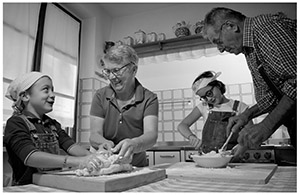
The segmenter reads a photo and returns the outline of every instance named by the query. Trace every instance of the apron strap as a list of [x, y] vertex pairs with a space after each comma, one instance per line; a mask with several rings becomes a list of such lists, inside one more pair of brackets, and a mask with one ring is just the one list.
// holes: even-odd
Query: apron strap
[[233, 111], [237, 112], [238, 104], [239, 106], [239, 101], [238, 100], [234, 100], [234, 104], [232, 110], [233, 108]]
[[30, 133], [32, 131], [36, 131], [36, 127], [31, 123], [25, 115], [22, 114], [18, 115], [18, 116], [23, 119], [29, 129]]

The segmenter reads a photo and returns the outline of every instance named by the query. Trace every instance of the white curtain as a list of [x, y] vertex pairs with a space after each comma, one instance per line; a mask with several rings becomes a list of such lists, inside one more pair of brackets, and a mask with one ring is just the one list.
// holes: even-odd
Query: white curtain
[[191, 59], [195, 59], [203, 57], [210, 57], [218, 55], [222, 55], [217, 48], [218, 47], [206, 46], [205, 45], [201, 46], [191, 47], [187, 49], [177, 49], [169, 51], [167, 51], [163, 53], [153, 53], [153, 55], [146, 57], [140, 56], [139, 61], [139, 65], [143, 65], [156, 64], [164, 62], [181, 61]]
[[48, 74], [52, 77], [55, 92], [57, 93], [53, 111], [49, 115], [55, 118], [65, 126], [73, 126], [74, 122], [75, 102], [76, 88], [78, 65], [79, 32], [80, 28], [80, 23], [59, 8], [52, 4], [48, 4], [46, 13], [44, 33], [44, 41], [42, 58], [41, 71]]
[[4, 97], [6, 91], [9, 84], [11, 80], [15, 79], [18, 75], [31, 71], [33, 55], [35, 39], [37, 28], [39, 11], [40, 7], [40, 3], [3, 3], [3, 76], [4, 80], [3, 85], [3, 120], [6, 121], [11, 115], [13, 111], [11, 107], [12, 103], [11, 101]]

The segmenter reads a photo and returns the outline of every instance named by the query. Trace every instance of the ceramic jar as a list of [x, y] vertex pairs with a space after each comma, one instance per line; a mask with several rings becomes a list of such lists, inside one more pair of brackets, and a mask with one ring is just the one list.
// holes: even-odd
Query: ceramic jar
[[180, 21], [176, 23], [177, 24], [172, 27], [172, 28], [176, 36], [176, 37], [189, 36], [191, 34], [190, 31], [190, 24], [188, 24], [184, 21]]
[[132, 37], [128, 36], [126, 37], [124, 37], [124, 44], [129, 45], [130, 46], [134, 44], [134, 39]]
[[123, 43], [123, 42], [119, 40], [119, 41], [116, 42], [116, 45], [122, 45]]
[[202, 32], [204, 25], [204, 21], [198, 21], [194, 26], [193, 24], [193, 28], [192, 26], [194, 32], [196, 33], [194, 34], [202, 34]]
[[157, 34], [154, 32], [150, 32], [152, 33], [148, 33], [147, 36], [147, 42], [150, 43], [148, 42], [153, 42], [157, 41]]
[[159, 33], [157, 39], [158, 37], [158, 41], [162, 41], [166, 39], [166, 35], [163, 33]]
[[135, 33], [135, 44], [142, 44], [146, 42], [146, 35], [144, 31], [140, 30], [136, 32]]

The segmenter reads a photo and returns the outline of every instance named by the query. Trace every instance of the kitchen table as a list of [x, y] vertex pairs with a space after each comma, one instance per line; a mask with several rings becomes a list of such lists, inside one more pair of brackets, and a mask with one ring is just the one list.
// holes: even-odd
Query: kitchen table
[[[143, 186], [135, 188], [125, 191], [126, 192], [297, 192], [297, 168], [294, 166], [279, 166], [273, 176], [267, 184], [255, 184], [233, 183], [229, 184], [224, 182], [196, 181], [190, 179], [182, 178], [167, 178], [163, 180]], [[66, 192], [66, 190], [57, 189], [30, 184], [31, 185], [19, 186], [12, 186], [3, 188], [3, 192]]]

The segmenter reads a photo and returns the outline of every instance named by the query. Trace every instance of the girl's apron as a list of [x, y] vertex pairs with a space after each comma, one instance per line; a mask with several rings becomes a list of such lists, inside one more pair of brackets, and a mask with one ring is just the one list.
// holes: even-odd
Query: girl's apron
[[[202, 134], [202, 143], [200, 149], [201, 147], [202, 152], [207, 153], [213, 150], [216, 151], [222, 147], [222, 146], [225, 142], [227, 137], [226, 134], [226, 128], [228, 123], [228, 119], [236, 114], [239, 103], [239, 101], [235, 100], [233, 105], [232, 112], [224, 112], [214, 111], [210, 110], [209, 113], [208, 117], [205, 123]], [[227, 148], [231, 149], [233, 146], [237, 144], [237, 140], [238, 134], [234, 134], [230, 140]]]
[[[18, 116], [21, 117], [25, 122], [29, 129], [31, 136], [31, 138], [36, 148], [40, 151], [41, 151], [53, 154], [59, 154], [59, 147], [58, 136], [56, 127], [52, 124], [49, 125], [51, 132], [49, 131], [50, 132], [45, 131], [45, 133], [38, 133], [35, 126], [29, 121], [25, 115], [22, 114]], [[36, 172], [37, 172], [36, 169], [40, 172], [41, 171], [53, 170], [53, 168], [49, 169], [36, 168], [31, 167], [27, 167], [27, 169], [24, 173], [24, 174], [20, 179], [19, 181], [13, 181], [13, 185], [22, 185], [24, 182], [33, 180], [32, 179], [32, 174]]]

